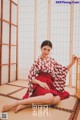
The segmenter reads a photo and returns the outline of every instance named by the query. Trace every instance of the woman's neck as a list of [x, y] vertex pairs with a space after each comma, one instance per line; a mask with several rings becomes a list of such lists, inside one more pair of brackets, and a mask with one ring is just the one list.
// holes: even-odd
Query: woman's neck
[[40, 57], [43, 59], [47, 59], [48, 57], [49, 56], [46, 57], [42, 55]]

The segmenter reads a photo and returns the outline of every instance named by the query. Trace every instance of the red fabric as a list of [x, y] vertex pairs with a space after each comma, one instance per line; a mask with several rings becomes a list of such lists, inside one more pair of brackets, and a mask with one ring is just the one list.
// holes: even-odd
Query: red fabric
[[[62, 101], [62, 99], [65, 99], [69, 97], [69, 93], [67, 91], [58, 91], [55, 88], [53, 84], [52, 78], [51, 75], [47, 73], [40, 73], [39, 76], [36, 77], [36, 79], [41, 81], [45, 83], [47, 83], [48, 86], [49, 86], [50, 90], [45, 89], [36, 84], [33, 84], [33, 94], [31, 95], [31, 97], [34, 97], [35, 96], [43, 95], [47, 93], [52, 93], [55, 96], [55, 95], [59, 95]], [[28, 98], [30, 96], [28, 95], [28, 90], [25, 95], [23, 96], [23, 99], [25, 99]], [[29, 90], [29, 89], [28, 89]]]
[[53, 58], [49, 57], [48, 57], [45, 59], [44, 59], [40, 57], [34, 62], [34, 63], [31, 68], [28, 75], [29, 83], [29, 91], [28, 89], [29, 98], [33, 93], [33, 87], [32, 80], [36, 78], [41, 72], [50, 74], [53, 78], [53, 83], [57, 91], [64, 91], [64, 88], [66, 80], [66, 76], [68, 72], [68, 71], [67, 67], [63, 66], [55, 61]]

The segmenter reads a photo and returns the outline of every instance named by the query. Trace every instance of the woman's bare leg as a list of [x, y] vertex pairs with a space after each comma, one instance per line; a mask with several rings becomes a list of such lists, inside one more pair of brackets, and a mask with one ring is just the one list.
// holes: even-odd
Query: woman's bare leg
[[[14, 112], [16, 113], [17, 112], [28, 107], [31, 107], [33, 105], [18, 105], [15, 110]], [[54, 96], [54, 98], [52, 104], [55, 105], [59, 103], [60, 101], [60, 97], [58, 96]]]
[[14, 112], [17, 113], [19, 111], [32, 106], [33, 105], [19, 105], [15, 108]]
[[60, 97], [58, 96], [54, 96], [54, 98], [52, 104], [55, 105], [59, 103], [60, 101]]
[[38, 104], [52, 104], [54, 97], [51, 93], [47, 93], [47, 94], [39, 96], [33, 97], [28, 98], [23, 100], [18, 100], [10, 104], [4, 106], [2, 111], [5, 112], [3, 111], [7, 111], [17, 106], [18, 105], [26, 105], [24, 104], [29, 105], [33, 104], [31, 103]]
[[17, 106], [18, 100], [14, 100], [14, 101], [10, 103], [3, 106], [2, 112], [9, 111], [11, 109], [12, 109]]
[[[33, 105], [18, 105], [15, 110], [14, 112], [17, 112], [28, 107], [31, 107]], [[60, 101], [60, 97], [58, 96], [54, 96], [54, 98], [52, 104], [55, 105], [59, 103]]]

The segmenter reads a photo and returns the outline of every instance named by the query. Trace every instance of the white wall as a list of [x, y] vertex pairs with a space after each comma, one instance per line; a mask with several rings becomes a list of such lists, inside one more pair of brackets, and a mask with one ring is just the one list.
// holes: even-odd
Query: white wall
[[[80, 4], [76, 4], [75, 6], [74, 4], [74, 28], [73, 31], [74, 29], [73, 33], [74, 31], [73, 36], [73, 53], [76, 55], [80, 56]], [[76, 63], [75, 66], [73, 68], [72, 75], [73, 73], [72, 80], [73, 78], [72, 83], [75, 87], [76, 83], [76, 68], [75, 70]]]

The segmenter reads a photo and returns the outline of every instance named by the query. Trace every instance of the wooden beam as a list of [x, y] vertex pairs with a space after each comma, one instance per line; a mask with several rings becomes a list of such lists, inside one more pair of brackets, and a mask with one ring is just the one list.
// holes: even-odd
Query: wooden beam
[[80, 57], [77, 58], [76, 69], [76, 92], [75, 96], [80, 99]]
[[2, 18], [0, 18], [0, 20], [4, 21], [5, 22], [14, 26], [17, 27], [17, 25], [13, 23], [12, 23], [9, 21], [5, 20]]
[[77, 58], [76, 67], [76, 94], [77, 92], [77, 81], [78, 69], [78, 60]]
[[50, 40], [51, 40], [51, 0], [48, 0], [48, 16], [47, 14], [48, 18], [46, 19], [48, 19], [47, 24], [47, 39]]
[[0, 64], [1, 67], [4, 66], [16, 65], [16, 63], [9, 63], [11, 64], [7, 63], [9, 64]]
[[[0, 64], [2, 64], [2, 44], [0, 47]], [[1, 18], [3, 18], [3, 1], [1, 0]], [[1, 85], [2, 73], [2, 67], [0, 65], [0, 85]], [[3, 30], [2, 26], [3, 22], [2, 24], [2, 19], [1, 22], [1, 34], [0, 39], [0, 43], [2, 43], [2, 28]]]
[[[74, 4], [71, 4], [70, 7], [70, 49], [69, 60], [71, 63], [73, 52], [73, 36], [74, 22]], [[69, 85], [72, 86], [72, 67], [69, 72]], [[73, 0], [70, 1], [72, 2]]]
[[17, 5], [17, 26], [16, 39], [16, 79], [17, 81], [19, 77], [17, 76], [19, 76], [18, 73], [18, 11], [19, 7]]
[[[11, 55], [11, 46], [9, 46], [9, 64], [8, 77], [8, 82], [10, 82], [10, 67]], [[11, 25], [10, 23], [9, 26], [9, 44], [11, 44]], [[10, 0], [10, 11], [9, 12], [10, 16], [9, 20], [11, 24], [11, 17], [12, 8], [12, 4]]]
[[15, 46], [16, 48], [16, 45], [14, 44], [10, 44], [4, 43], [0, 43], [0, 46], [4, 45], [9, 46]]

